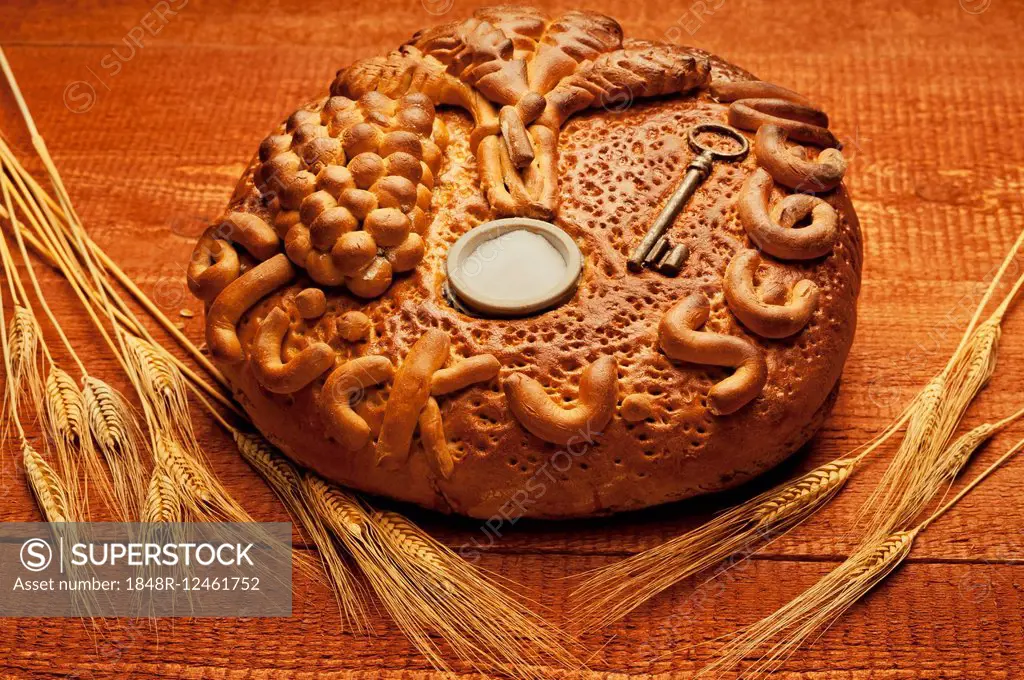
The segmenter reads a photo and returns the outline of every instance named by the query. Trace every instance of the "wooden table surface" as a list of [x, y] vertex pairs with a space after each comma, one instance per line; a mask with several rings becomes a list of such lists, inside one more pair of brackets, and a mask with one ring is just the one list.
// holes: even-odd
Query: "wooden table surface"
[[[839, 455], [870, 438], [945, 361], [987, 277], [1024, 224], [1020, 195], [1024, 178], [1024, 54], [1019, 43], [1024, 5], [1010, 0], [809, 0], [800, 2], [591, 0], [591, 5], [618, 17], [630, 36], [679, 41], [711, 50], [763, 77], [806, 93], [827, 106], [851, 162], [848, 180], [866, 236], [866, 262], [857, 335], [835, 413], [805, 453], [754, 488]], [[76, 204], [91, 233], [164, 309], [177, 319], [182, 308], [198, 309], [184, 286], [184, 267], [194, 239], [221, 208], [259, 140], [301, 102], [324, 93], [337, 68], [395, 46], [422, 25], [467, 16], [476, 3], [460, 0], [221, 2], [206, 1], [5, 0], [0, 6], [0, 38]], [[1024, 672], [1024, 459], [1011, 463], [922, 536], [905, 567], [816, 641], [787, 662], [782, 678], [1013, 678]], [[41, 677], [305, 677], [318, 674], [363, 680], [425, 680], [436, 676], [388, 620], [377, 620], [372, 638], [342, 632], [328, 591], [297, 576], [294, 616], [286, 619], [163, 621], [158, 627], [121, 625], [99, 638], [77, 619], [0, 619], [0, 667], [5, 675]], [[584, 678], [688, 678], [707, 660], [715, 645], [695, 646], [773, 611], [833, 567], [851, 546], [850, 522], [883, 466], [879, 460], [814, 520], [709, 585], [682, 584], [619, 624], [583, 639], [597, 654]], [[614, 518], [567, 524], [522, 523], [504, 527], [480, 563], [518, 581], [558, 618], [567, 598], [566, 576], [658, 544], [738, 495]], [[1005, 326], [998, 374], [969, 414], [968, 425], [1008, 414], [1024, 402], [1024, 309], [1018, 309]], [[221, 479], [259, 520], [285, 520], [285, 513], [208, 418], [196, 413], [199, 434]], [[114, 379], [116, 369], [56, 276], [46, 275], [47, 288], [93, 373]], [[39, 520], [12, 450], [3, 451], [0, 521]], [[479, 523], [412, 513], [432, 534], [455, 546], [491, 542]], [[0, 120], [4, 134], [27, 156], [29, 147], [10, 96], [3, 91]], [[989, 461], [1024, 433], [1020, 426], [998, 438], [981, 458]], [[201, 314], [180, 321], [192, 338], [201, 337]], [[551, 11], [572, 7], [572, 2], [553, 2]]]

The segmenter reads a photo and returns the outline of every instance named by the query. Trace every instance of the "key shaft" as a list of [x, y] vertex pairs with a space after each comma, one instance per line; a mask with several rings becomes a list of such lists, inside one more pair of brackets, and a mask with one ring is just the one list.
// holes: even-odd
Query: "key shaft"
[[706, 150], [692, 160], [681, 182], [666, 203], [664, 207], [641, 241], [630, 256], [628, 262], [628, 267], [635, 271], [642, 269], [648, 254], [661, 237], [667, 232], [693, 195], [710, 173], [715, 157]]

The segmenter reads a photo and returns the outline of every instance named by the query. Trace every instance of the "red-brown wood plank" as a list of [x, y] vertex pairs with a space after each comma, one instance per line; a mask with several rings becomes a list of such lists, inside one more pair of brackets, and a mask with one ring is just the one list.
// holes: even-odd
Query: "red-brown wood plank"
[[[675, 4], [648, 1], [588, 3], [619, 18], [629, 35], [697, 44], [765, 77], [807, 93], [825, 104], [852, 160], [849, 181], [867, 241], [858, 333], [834, 416], [804, 454], [754, 487], [758, 488], [845, 452], [870, 438], [945, 361], [987, 276], [1023, 226], [1024, 136], [1017, 122], [1024, 107], [1024, 55], [1018, 46], [1024, 7], [1014, 2], [977, 0], [759, 3], [735, 0]], [[221, 208], [261, 136], [297, 105], [324, 92], [336, 69], [358, 58], [392, 48], [423, 24], [465, 16], [479, 3], [401, 0], [390, 3], [279, 2], [275, 4], [166, 0], [178, 13], [154, 20], [159, 3], [7, 0], [0, 7], [0, 38], [79, 210], [93, 234], [173, 319], [183, 307], [199, 311], [184, 287], [183, 268], [195, 236]], [[786, 664], [784, 678], [1013, 678], [1024, 660], [1021, 592], [1024, 581], [1024, 461], [1017, 461], [984, 485], [921, 537], [907, 566], [821, 638]], [[293, 619], [178, 621], [96, 637], [78, 620], [0, 620], [0, 672], [11, 676], [156, 677], [313, 677], [314, 673], [355, 680], [426, 680], [435, 676], [389, 621], [377, 619], [378, 636], [367, 640], [341, 632], [330, 596], [321, 586], [299, 580]], [[685, 650], [769, 612], [834, 565], [854, 539], [850, 522], [879, 474], [888, 450], [819, 516], [698, 595], [685, 583], [603, 633], [584, 638], [599, 654], [585, 678], [688, 678], [712, 649]], [[481, 563], [516, 579], [560, 618], [569, 586], [560, 578], [654, 545], [751, 490], [728, 496], [593, 522], [504, 524], [492, 546], [480, 523], [411, 512], [432, 533], [454, 546], [489, 544]], [[969, 415], [969, 425], [1002, 416], [1024, 405], [1024, 310], [1016, 310], [1005, 326], [998, 374]], [[216, 471], [257, 518], [286, 518], [273, 496], [236, 456], [229, 439], [197, 411], [196, 425]], [[58, 278], [43, 276], [59, 315], [93, 371], [116, 382], [116, 369]], [[0, 456], [0, 521], [39, 518], [11, 450]], [[0, 129], [18, 149], [30, 149], [7, 91], [0, 94]], [[988, 448], [975, 471], [1024, 434], [1016, 427]], [[201, 338], [201, 320], [179, 318], [190, 337]], [[577, 3], [537, 3], [555, 11]]]

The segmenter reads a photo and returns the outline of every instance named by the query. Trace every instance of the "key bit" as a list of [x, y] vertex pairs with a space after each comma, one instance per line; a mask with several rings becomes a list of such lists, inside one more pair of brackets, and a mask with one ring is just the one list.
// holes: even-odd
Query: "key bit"
[[666, 236], [661, 236], [656, 242], [646, 256], [643, 261], [644, 266], [652, 268], [657, 266], [660, 261], [669, 251], [671, 246]]
[[689, 256], [689, 248], [684, 244], [678, 244], [662, 257], [658, 263], [656, 269], [658, 272], [671, 277], [678, 275]]

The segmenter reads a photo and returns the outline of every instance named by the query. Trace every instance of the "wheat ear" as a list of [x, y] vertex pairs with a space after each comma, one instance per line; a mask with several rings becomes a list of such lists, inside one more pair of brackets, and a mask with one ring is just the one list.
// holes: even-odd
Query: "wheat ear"
[[26, 398], [34, 404], [40, 404], [42, 400], [43, 388], [41, 365], [40, 338], [41, 334], [35, 316], [25, 307], [15, 304], [8, 331], [10, 359], [11, 365], [7, 375], [5, 399], [11, 403], [11, 407], [15, 409], [19, 407], [22, 398]]
[[[433, 635], [440, 636], [456, 656], [475, 666], [491, 666], [515, 677], [530, 678], [541, 677], [536, 665], [539, 655], [525, 647], [538, 643], [541, 652], [561, 665], [578, 668], [579, 664], [558, 642], [558, 635], [532, 614], [524, 611], [473, 567], [428, 538], [404, 519], [390, 513], [373, 515], [353, 496], [339, 487], [308, 473], [303, 477], [303, 491], [310, 505], [349, 553], [379, 600], [407, 637], [434, 667], [445, 673], [449, 668]], [[498, 611], [488, 611], [487, 606], [497, 606]]]
[[[887, 535], [908, 525], [923, 509], [941, 488], [942, 458], [969, 406], [988, 382], [996, 368], [1002, 319], [1024, 283], [1023, 274], [1015, 283], [996, 310], [982, 323], [972, 322], [956, 351], [942, 371], [932, 379], [924, 390], [908, 425], [906, 434], [878, 485], [861, 509], [859, 520], [864, 520], [866, 540]], [[976, 313], [976, 319], [991, 298], [987, 293]], [[990, 287], [990, 293], [994, 292], [997, 279]], [[1006, 257], [1010, 258], [1017, 253], [1015, 249]]]
[[30, 485], [41, 511], [48, 522], [68, 522], [75, 521], [75, 517], [65, 489], [58, 475], [45, 460], [27, 441], [22, 441], [23, 462]]
[[774, 671], [798, 648], [825, 629], [847, 610], [895, 571], [911, 552], [915, 538], [1024, 447], [1022, 439], [933, 513], [915, 526], [863, 543], [848, 559], [802, 594], [767, 617], [728, 636], [728, 642], [715, 661], [702, 669], [696, 677], [718, 676], [731, 672], [747, 658], [757, 659], [743, 671], [743, 677], [751, 678]]
[[285, 506], [292, 518], [300, 524], [317, 549], [325, 572], [335, 594], [343, 621], [353, 630], [362, 631], [368, 629], [363, 594], [350, 569], [339, 551], [338, 546], [319, 515], [311, 509], [302, 491], [302, 477], [298, 469], [292, 464], [260, 435], [234, 430], [232, 434], [241, 455], [266, 482]]
[[519, 677], [543, 677], [539, 669], [549, 663], [579, 672], [582, 665], [562, 642], [564, 636], [538, 616], [514, 599], [505, 587], [434, 539], [403, 517], [394, 512], [379, 512], [372, 515], [374, 529], [380, 540], [380, 548], [388, 556], [386, 580], [394, 584], [388, 593], [396, 599], [392, 607], [403, 607], [420, 617], [424, 627], [441, 635], [456, 655], [482, 670], [496, 668], [507, 674]]
[[169, 474], [162, 467], [158, 466], [152, 470], [140, 516], [140, 521], [146, 523], [179, 523], [184, 521], [184, 506], [177, 486]]
[[138, 337], [125, 334], [124, 338], [127, 350], [127, 357], [141, 383], [141, 389], [151, 407], [151, 414], [160, 432], [173, 433], [194, 455], [201, 455], [200, 447], [196, 441], [189, 411], [185, 379], [170, 359], [166, 350], [160, 346]]
[[56, 365], [52, 365], [45, 381], [45, 427], [57, 452], [58, 470], [66, 484], [68, 500], [73, 507], [83, 509], [82, 516], [88, 516], [88, 488], [82, 485], [85, 477], [93, 470], [92, 459], [95, 454], [88, 425], [83, 396], [74, 379]]
[[87, 376], [84, 381], [83, 398], [93, 437], [106, 462], [110, 472], [116, 505], [125, 521], [139, 517], [147, 491], [146, 480], [147, 474], [143, 456], [143, 435], [131, 408], [123, 396], [106, 382], [92, 376]]
[[377, 539], [369, 513], [356, 498], [344, 490], [310, 473], [305, 473], [302, 479], [302, 492], [310, 509], [321, 519], [326, 527], [342, 545], [371, 588], [403, 633], [432, 666], [445, 673], [448, 667], [434, 641], [416, 613], [405, 603], [397, 602], [403, 595], [391, 589], [393, 585], [388, 578], [390, 567]]
[[757, 545], [782, 535], [807, 519], [824, 506], [838, 493], [863, 461], [897, 432], [909, 416], [905, 413], [855, 455], [828, 462], [794, 480], [780, 485], [732, 508], [691, 531], [623, 560], [584, 574], [585, 580], [572, 593], [570, 614], [574, 629], [604, 627], [623, 617], [647, 601], [679, 582], [700, 573], [729, 558], [743, 558]]

